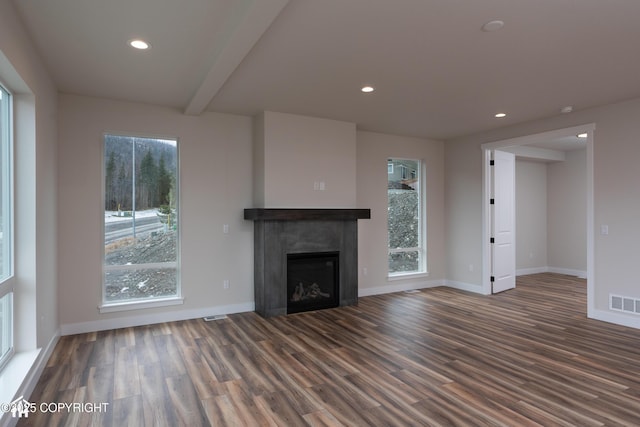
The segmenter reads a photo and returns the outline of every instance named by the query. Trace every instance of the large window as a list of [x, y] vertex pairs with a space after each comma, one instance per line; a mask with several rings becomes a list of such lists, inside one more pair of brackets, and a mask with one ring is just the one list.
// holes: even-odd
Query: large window
[[0, 370], [4, 366], [13, 353], [13, 285], [12, 281], [13, 271], [13, 194], [12, 153], [12, 132], [11, 128], [12, 120], [11, 109], [12, 103], [10, 93], [0, 86]]
[[426, 268], [424, 244], [424, 227], [422, 185], [421, 162], [417, 160], [403, 159], [388, 159], [388, 262], [389, 275], [395, 275], [426, 272]]
[[180, 296], [178, 276], [178, 156], [177, 141], [173, 140], [112, 135], [104, 136], [104, 275], [103, 302], [107, 305], [135, 301], [152, 301]]

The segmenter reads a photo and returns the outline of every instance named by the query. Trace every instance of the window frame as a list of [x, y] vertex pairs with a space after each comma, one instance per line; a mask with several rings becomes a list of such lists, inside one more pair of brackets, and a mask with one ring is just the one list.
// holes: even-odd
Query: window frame
[[14, 118], [13, 114], [14, 106], [14, 96], [0, 80], [0, 89], [3, 94], [1, 101], [2, 105], [0, 109], [0, 121], [6, 122], [0, 129], [0, 148], [2, 152], [0, 170], [2, 177], [1, 185], [3, 186], [2, 191], [5, 195], [4, 200], [0, 200], [0, 209], [3, 213], [6, 228], [3, 232], [2, 251], [7, 257], [6, 263], [3, 267], [7, 271], [0, 279], [0, 298], [9, 298], [9, 315], [2, 323], [3, 332], [1, 336], [8, 341], [8, 350], [5, 355], [0, 354], [0, 372], [6, 366], [15, 353], [15, 344], [14, 340], [15, 330], [14, 289], [15, 284], [14, 271], [15, 245], [15, 224], [14, 220], [15, 212], [14, 143]]
[[[102, 260], [101, 303], [98, 307], [100, 313], [106, 313], [151, 308], [183, 304], [183, 300], [180, 276], [181, 266], [180, 256], [181, 250], [181, 214], [180, 167], [180, 143], [178, 138], [174, 136], [161, 136], [146, 134], [111, 132], [104, 132], [102, 136], [101, 164], [102, 176], [101, 200], [102, 248], [101, 252]], [[176, 260], [169, 262], [153, 262], [142, 264], [107, 265], [105, 255], [105, 223], [104, 219], [106, 188], [106, 155], [105, 144], [107, 136], [111, 136], [142, 139], [175, 141], [176, 149], [176, 162], [175, 179], [177, 219], [176, 226], [177, 233], [176, 238]], [[105, 279], [107, 271], [120, 271], [144, 269], [157, 269], [160, 268], [171, 268], [176, 270], [176, 291], [175, 295], [145, 298], [117, 300], [107, 300]]]
[[[389, 219], [387, 216], [387, 274], [389, 280], [398, 279], [414, 276], [421, 276], [428, 275], [427, 254], [427, 235], [426, 184], [425, 180], [426, 176], [425, 162], [421, 159], [404, 157], [398, 157], [388, 156], [387, 161], [388, 165], [400, 161], [410, 161], [418, 163], [416, 169], [410, 174], [412, 179], [417, 179], [418, 183], [418, 234], [417, 239], [418, 243], [418, 247], [396, 248], [391, 248], [389, 245], [390, 240], [389, 227]], [[392, 254], [397, 253], [405, 253], [408, 252], [418, 252], [418, 270], [414, 271], [398, 272], [392, 272], [389, 268], [389, 259]], [[389, 201], [388, 190], [389, 177], [387, 177], [387, 208], [389, 208]], [[400, 178], [404, 180], [410, 178]], [[415, 171], [415, 176], [412, 175]]]

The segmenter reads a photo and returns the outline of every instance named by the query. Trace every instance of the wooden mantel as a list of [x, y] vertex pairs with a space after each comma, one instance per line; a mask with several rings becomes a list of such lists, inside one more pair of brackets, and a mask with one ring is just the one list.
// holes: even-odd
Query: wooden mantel
[[311, 208], [253, 208], [244, 210], [244, 220], [264, 221], [281, 220], [287, 221], [310, 220], [320, 220], [347, 221], [361, 219], [371, 219], [370, 209], [335, 209], [327, 208], [323, 209]]

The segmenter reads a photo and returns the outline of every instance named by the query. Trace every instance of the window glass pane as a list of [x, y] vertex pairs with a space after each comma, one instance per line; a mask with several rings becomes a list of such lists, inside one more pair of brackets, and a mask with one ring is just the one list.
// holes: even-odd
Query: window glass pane
[[423, 270], [422, 229], [423, 220], [422, 217], [420, 183], [420, 164], [419, 160], [397, 159], [388, 159], [388, 236], [389, 258], [389, 273], [414, 272], [419, 272]]
[[13, 353], [13, 293], [11, 289], [11, 277], [13, 273], [12, 214], [12, 193], [13, 189], [12, 170], [11, 105], [11, 95], [0, 85], [0, 370], [4, 366]]
[[105, 256], [104, 297], [105, 302], [173, 296], [179, 294], [177, 273], [178, 247], [178, 158], [177, 141], [173, 140], [106, 135], [104, 142], [104, 197], [104, 252]]
[[176, 295], [176, 282], [177, 272], [175, 268], [150, 268], [146, 269], [141, 269], [109, 270], [105, 272], [105, 299], [108, 301], [121, 301], [135, 299], [145, 299], [174, 296]]
[[13, 344], [12, 333], [13, 335], [13, 326], [12, 299], [13, 293], [9, 292], [0, 298], [0, 370], [12, 354]]
[[420, 270], [419, 255], [419, 251], [408, 251], [404, 252], [391, 253], [389, 257], [389, 273], [416, 272]]
[[12, 176], [11, 171], [11, 148], [10, 109], [11, 105], [9, 93], [0, 86], [0, 281], [4, 280], [12, 275], [12, 245], [11, 241], [12, 229], [12, 211], [11, 204], [12, 184], [11, 180]]
[[388, 197], [389, 201], [388, 211], [389, 215], [388, 225], [389, 231], [389, 248], [393, 249], [400, 248], [416, 248], [419, 244], [419, 202], [418, 193], [412, 190], [408, 191], [407, 190], [389, 189]]

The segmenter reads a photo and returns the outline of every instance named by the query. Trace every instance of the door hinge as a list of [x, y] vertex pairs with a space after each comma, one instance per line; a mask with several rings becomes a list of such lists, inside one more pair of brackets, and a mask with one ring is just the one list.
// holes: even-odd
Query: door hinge
[[490, 204], [493, 205], [495, 204], [495, 199], [493, 198], [490, 199]]
[[495, 243], [495, 240], [492, 236], [490, 239], [490, 243], [493, 243], [491, 244]]
[[489, 165], [492, 166], [496, 165], [495, 164], [495, 161], [494, 160], [490, 160], [490, 161]]
[[490, 280], [492, 283], [495, 282], [495, 278], [496, 277], [492, 276], [491, 275]]

